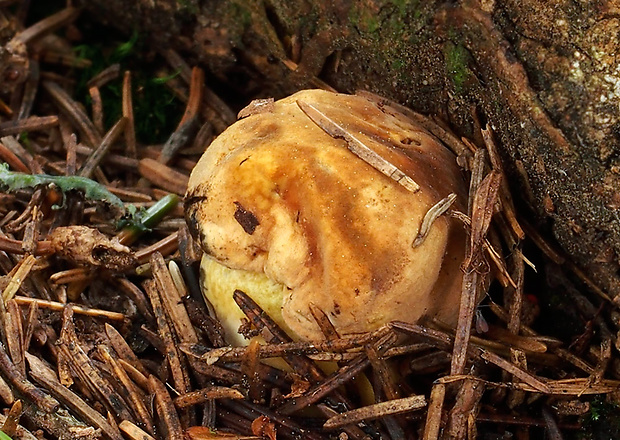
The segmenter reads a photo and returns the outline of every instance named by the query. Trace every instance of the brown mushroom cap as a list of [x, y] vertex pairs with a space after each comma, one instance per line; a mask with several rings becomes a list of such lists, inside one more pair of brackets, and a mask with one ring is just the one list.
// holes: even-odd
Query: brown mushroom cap
[[[205, 252], [224, 266], [265, 275], [285, 288], [276, 291], [281, 293], [281, 319], [302, 340], [322, 339], [322, 334], [310, 312], [309, 305], [314, 304], [326, 314], [341, 335], [371, 330], [392, 320], [415, 322], [424, 316], [434, 317], [450, 325], [456, 325], [462, 276], [460, 268], [464, 255], [465, 235], [462, 227], [449, 217], [441, 216], [434, 223], [422, 244], [414, 248], [412, 244], [428, 209], [451, 193], [457, 194], [456, 208], [464, 209], [466, 197], [462, 177], [454, 155], [435, 137], [388, 105], [382, 106], [361, 96], [337, 94], [319, 90], [306, 90], [276, 102], [267, 112], [254, 114], [236, 122], [211, 144], [192, 172], [186, 198], [186, 217], [192, 231]], [[300, 110], [298, 99], [313, 105], [409, 176], [421, 187], [413, 193], [351, 153], [345, 141], [329, 136]]]

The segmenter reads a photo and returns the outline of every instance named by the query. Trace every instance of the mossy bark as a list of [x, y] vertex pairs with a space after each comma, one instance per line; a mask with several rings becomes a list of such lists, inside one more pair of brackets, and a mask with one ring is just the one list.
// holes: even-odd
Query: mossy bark
[[[620, 37], [620, 2], [609, 0], [550, 0], [543, 2], [535, 0], [464, 0], [457, 2], [406, 0], [245, 0], [137, 0], [133, 3], [119, 0], [91, 0], [84, 3], [94, 16], [128, 31], [135, 28], [152, 37], [154, 44], [172, 47], [203, 66], [223, 84], [248, 98], [269, 95], [278, 97], [311, 86], [317, 77], [344, 93], [366, 88], [423, 112], [440, 116], [462, 135], [477, 138], [478, 121], [493, 126], [512, 185], [541, 227], [548, 227], [561, 247], [612, 297], [620, 293]], [[299, 65], [294, 72], [285, 63], [286, 59]]]

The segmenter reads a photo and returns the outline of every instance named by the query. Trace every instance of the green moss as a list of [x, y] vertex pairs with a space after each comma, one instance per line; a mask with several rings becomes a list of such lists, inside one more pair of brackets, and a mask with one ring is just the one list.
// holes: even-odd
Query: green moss
[[620, 438], [620, 409], [617, 404], [606, 401], [604, 397], [602, 396], [596, 398], [590, 403], [591, 407], [589, 414], [586, 415], [582, 429], [576, 434], [575, 438], [582, 440], [587, 440], [610, 439]]
[[[136, 136], [140, 142], [148, 144], [164, 142], [176, 126], [183, 112], [183, 105], [166, 86], [165, 82], [175, 76], [172, 75], [164, 79], [153, 77], [151, 73], [154, 69], [140, 57], [140, 53], [146, 53], [143, 38], [135, 31], [130, 38], [124, 41], [102, 41], [98, 39], [75, 47], [74, 51], [79, 58], [91, 61], [91, 66], [78, 72], [78, 79], [75, 95], [77, 100], [90, 106], [91, 100], [87, 85], [88, 81], [110, 65], [119, 63], [122, 71], [128, 70], [132, 71], [133, 106], [135, 122]], [[100, 88], [106, 130], [116, 123], [122, 114], [122, 87], [123, 79], [122, 75]]]
[[230, 2], [230, 6], [231, 12], [229, 16], [227, 13], [227, 16], [234, 17], [238, 24], [242, 26], [244, 29], [249, 27], [252, 23], [252, 10], [248, 7], [248, 3], [243, 1], [238, 2]]
[[471, 55], [465, 47], [461, 45], [456, 45], [450, 42], [445, 45], [444, 52], [446, 71], [447, 77], [452, 81], [455, 92], [460, 94], [465, 92], [468, 81], [471, 79], [472, 75], [469, 65], [472, 59]]

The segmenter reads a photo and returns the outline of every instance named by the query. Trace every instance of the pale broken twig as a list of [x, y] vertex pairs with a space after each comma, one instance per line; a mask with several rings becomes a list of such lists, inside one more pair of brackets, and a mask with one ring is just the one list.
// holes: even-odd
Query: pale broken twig
[[446, 212], [457, 198], [456, 194], [452, 193], [434, 205], [426, 212], [417, 235], [412, 244], [413, 249], [420, 246], [424, 241], [432, 225], [436, 219]]
[[297, 104], [300, 108], [315, 124], [332, 137], [345, 140], [348, 148], [351, 152], [379, 171], [397, 182], [411, 192], [417, 192], [420, 188], [418, 184], [410, 177], [394, 165], [364, 144], [364, 143], [311, 104], [297, 99]]

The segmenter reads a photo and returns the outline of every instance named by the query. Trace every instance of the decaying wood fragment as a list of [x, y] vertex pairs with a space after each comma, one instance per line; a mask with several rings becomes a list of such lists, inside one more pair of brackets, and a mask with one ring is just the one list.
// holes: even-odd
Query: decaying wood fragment
[[127, 270], [136, 266], [137, 261], [130, 249], [117, 242], [110, 240], [107, 236], [95, 229], [83, 226], [71, 226], [69, 227], [60, 227], [53, 230], [49, 235], [50, 243], [56, 254], [61, 257], [80, 265], [87, 265], [121, 271]]

